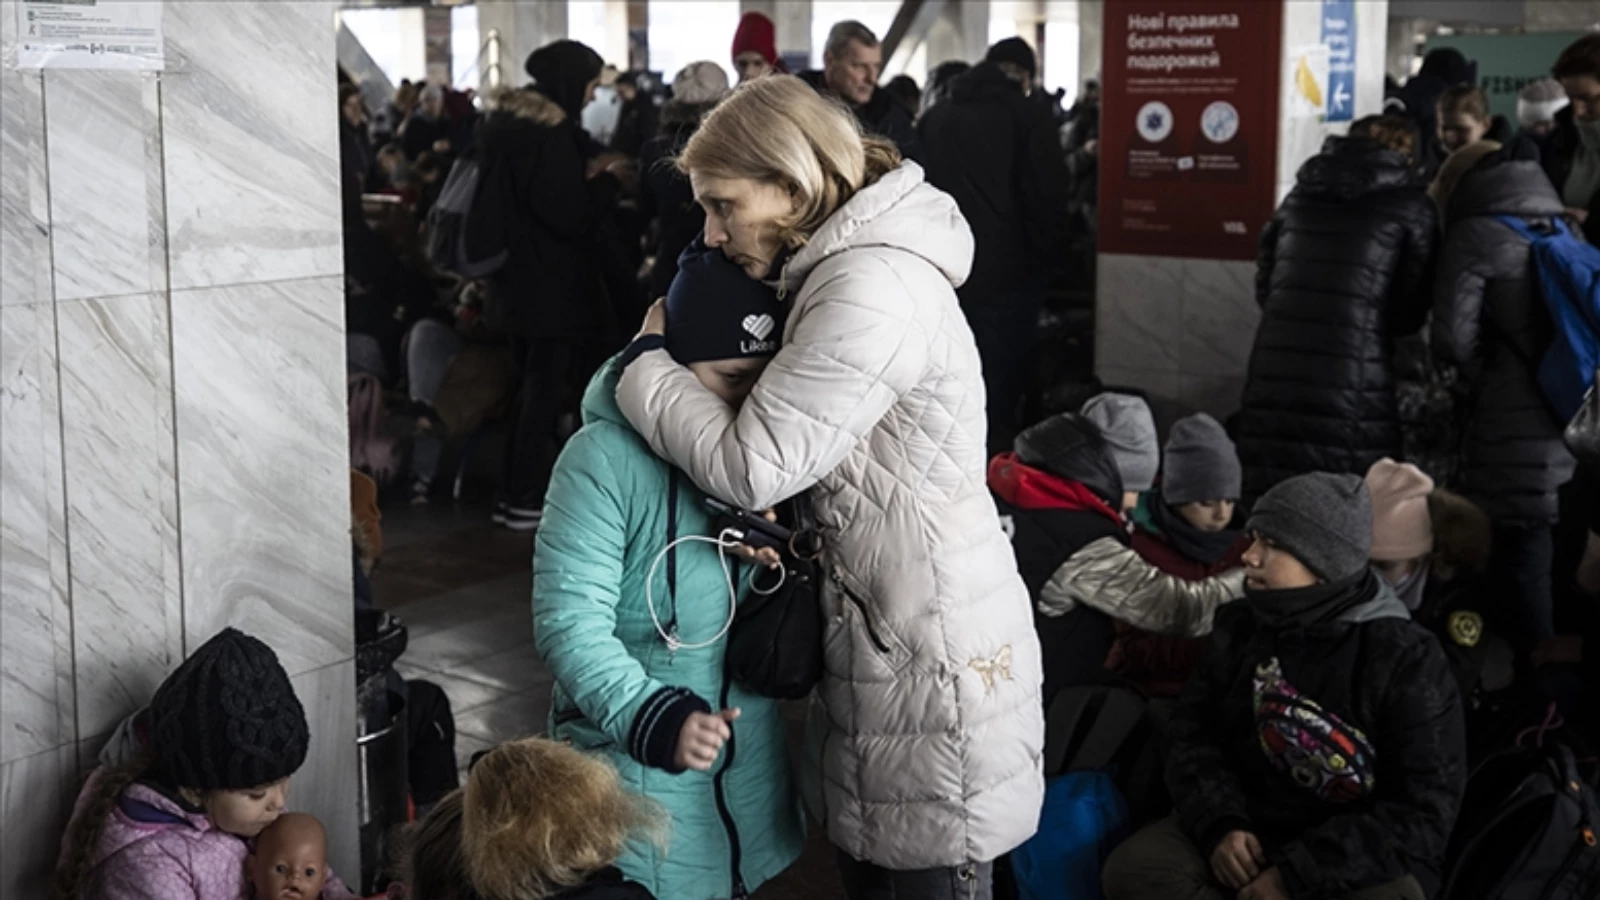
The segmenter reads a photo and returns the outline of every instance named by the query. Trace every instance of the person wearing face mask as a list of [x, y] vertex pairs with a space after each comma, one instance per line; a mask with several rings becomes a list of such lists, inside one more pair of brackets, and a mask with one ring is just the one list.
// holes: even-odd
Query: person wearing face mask
[[[1221, 424], [1207, 414], [1199, 413], [1174, 423], [1165, 448], [1161, 484], [1141, 496], [1133, 515], [1132, 547], [1138, 555], [1164, 573], [1188, 581], [1202, 581], [1241, 569], [1241, 557], [1249, 542], [1234, 524], [1235, 506], [1242, 489], [1242, 471], [1234, 445]], [[1108, 658], [1108, 668], [1155, 696], [1176, 696], [1205, 652], [1206, 642], [1203, 638], [1172, 637], [1119, 623], [1117, 639]]]
[[1551, 69], [1553, 77], [1560, 82], [1570, 103], [1554, 115], [1554, 127], [1541, 158], [1546, 172], [1560, 195], [1568, 215], [1582, 224], [1585, 235], [1591, 243], [1600, 242], [1600, 216], [1593, 215], [1600, 192], [1600, 35], [1590, 34], [1579, 39], [1565, 49]]
[[[657, 850], [632, 842], [617, 865], [658, 897], [691, 900], [742, 897], [789, 866], [800, 855], [804, 830], [777, 701], [755, 695], [727, 677], [724, 659], [732, 602], [748, 600], [755, 571], [710, 542], [720, 534], [703, 492], [671, 464], [657, 456], [622, 416], [614, 395], [626, 359], [608, 362], [591, 382], [583, 403], [584, 424], [563, 451], [555, 469], [534, 553], [533, 621], [537, 650], [556, 678], [549, 735], [600, 755], [615, 766], [627, 788], [659, 803], [671, 817], [670, 844]], [[720, 403], [737, 412], [778, 349], [785, 313], [771, 288], [748, 278], [720, 253], [695, 244], [686, 251], [668, 295], [665, 349]]]
[[1375, 464], [1365, 478], [1373, 500], [1374, 522], [1371, 558], [1374, 571], [1391, 586], [1417, 622], [1434, 633], [1447, 657], [1466, 711], [1469, 746], [1491, 744], [1494, 731], [1501, 729], [1500, 701], [1492, 695], [1510, 686], [1515, 674], [1513, 651], [1488, 609], [1479, 577], [1489, 562], [1492, 538], [1488, 517], [1467, 499], [1434, 486], [1432, 479], [1412, 465], [1385, 459]]
[[1253, 541], [1243, 558], [1247, 571], [1246, 601], [1221, 611], [1207, 657], [1188, 684], [1170, 722], [1167, 779], [1177, 814], [1135, 835], [1110, 856], [1102, 877], [1107, 900], [1155, 900], [1176, 897], [1252, 900], [1339, 898], [1423, 900], [1435, 889], [1465, 783], [1466, 767], [1461, 701], [1435, 636], [1410, 620], [1402, 601], [1369, 567], [1373, 520], [1370, 494], [1359, 475], [1315, 473], [1283, 481], [1260, 499], [1246, 528]]
[[[607, 171], [586, 176], [590, 140], [579, 124], [581, 111], [593, 97], [603, 66], [600, 56], [582, 43], [562, 39], [532, 52], [525, 65], [534, 85], [521, 89], [506, 88], [491, 93], [477, 135], [483, 178], [489, 179], [475, 204], [474, 219], [483, 221], [483, 229], [468, 229], [467, 242], [492, 234], [501, 238], [508, 258], [492, 279], [522, 371], [522, 385], [507, 444], [495, 521], [517, 531], [537, 529], [554, 454], [557, 424], [566, 404], [570, 374], [583, 347], [614, 327], [597, 249], [603, 219], [620, 193], [620, 181]], [[493, 252], [480, 252], [474, 258], [488, 258]]]

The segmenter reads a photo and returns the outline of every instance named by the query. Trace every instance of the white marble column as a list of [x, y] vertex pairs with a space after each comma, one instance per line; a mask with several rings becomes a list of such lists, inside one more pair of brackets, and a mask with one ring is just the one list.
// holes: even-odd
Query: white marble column
[[957, 60], [970, 62], [981, 60], [987, 48], [990, 7], [988, 0], [951, 0], [944, 4], [937, 19], [930, 28], [926, 37], [927, 65], [930, 69], [944, 61]]
[[[313, 755], [297, 778], [292, 805], [317, 814], [329, 828], [334, 865], [353, 877], [357, 872], [352, 616], [335, 79], [335, 3], [254, 1], [227, 3], [165, 3], [166, 72], [0, 69], [0, 579], [0, 897], [41, 897], [77, 782], [117, 722], [143, 704], [167, 672], [220, 627], [234, 624], [273, 645], [294, 680], [313, 726]], [[14, 42], [15, 0], [0, 2], [3, 43]]]
[[[1100, 254], [1098, 270], [1096, 316], [1096, 373], [1108, 384], [1135, 387], [1147, 392], [1163, 429], [1176, 417], [1203, 410], [1222, 419], [1237, 411], [1259, 315], [1254, 286], [1255, 262], [1247, 261]], [[1356, 118], [1381, 111], [1388, 21], [1386, 0], [1356, 0]], [[1302, 162], [1318, 152], [1324, 139], [1348, 128], [1286, 115], [1293, 84], [1287, 73], [1280, 76], [1280, 112], [1278, 128], [1277, 198], [1286, 195]], [[1294, 49], [1320, 41], [1321, 3], [1283, 0], [1283, 34], [1280, 55], [1260, 60], [1260, 65], [1283, 68]], [[1103, 48], [1107, 66], [1120, 57], [1116, 48]]]

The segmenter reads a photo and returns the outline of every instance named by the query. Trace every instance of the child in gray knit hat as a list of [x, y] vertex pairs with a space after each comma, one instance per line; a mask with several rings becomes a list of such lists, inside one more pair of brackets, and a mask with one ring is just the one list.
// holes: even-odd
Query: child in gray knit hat
[[1124, 493], [1123, 512], [1131, 511], [1139, 494], [1152, 488], [1161, 463], [1158, 435], [1150, 408], [1143, 399], [1133, 395], [1106, 392], [1092, 398], [1082, 407], [1082, 415], [1097, 427], [1110, 449], [1122, 478]]
[[1246, 601], [1218, 611], [1211, 648], [1168, 720], [1166, 783], [1172, 787], [1175, 815], [1138, 833], [1116, 849], [1103, 868], [1102, 887], [1107, 900], [1159, 900], [1179, 896], [1235, 896], [1276, 900], [1293, 897], [1423, 899], [1435, 890], [1465, 784], [1466, 760], [1462, 704], [1448, 663], [1434, 635], [1412, 621], [1393, 591], [1367, 567], [1373, 505], [1361, 476], [1314, 473], [1285, 480], [1261, 498], [1247, 527], [1255, 541], [1244, 557], [1248, 574]]

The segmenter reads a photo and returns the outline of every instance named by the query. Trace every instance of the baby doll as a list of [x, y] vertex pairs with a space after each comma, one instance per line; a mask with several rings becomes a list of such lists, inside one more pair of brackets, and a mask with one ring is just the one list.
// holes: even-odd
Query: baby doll
[[326, 858], [326, 831], [318, 819], [304, 813], [288, 813], [282, 815], [259, 835], [247, 863], [249, 875], [257, 900], [306, 900], [321, 896], [329, 874]]

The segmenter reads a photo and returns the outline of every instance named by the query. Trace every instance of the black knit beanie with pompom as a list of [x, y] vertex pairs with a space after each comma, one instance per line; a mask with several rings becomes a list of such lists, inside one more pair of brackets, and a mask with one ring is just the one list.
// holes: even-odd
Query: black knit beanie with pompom
[[159, 687], [150, 706], [150, 728], [155, 767], [152, 774], [169, 787], [202, 790], [242, 790], [268, 785], [291, 775], [301, 767], [308, 753], [309, 730], [304, 710], [284, 669], [272, 649], [256, 638], [226, 627], [188, 657]]

